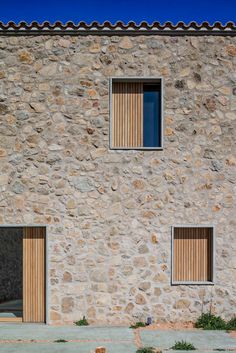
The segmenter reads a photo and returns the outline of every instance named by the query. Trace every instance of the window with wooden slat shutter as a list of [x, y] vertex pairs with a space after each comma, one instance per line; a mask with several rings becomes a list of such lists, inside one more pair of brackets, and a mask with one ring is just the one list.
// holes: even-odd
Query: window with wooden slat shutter
[[209, 283], [213, 282], [213, 227], [173, 227], [173, 237], [172, 242], [173, 246], [172, 279], [172, 283]]
[[162, 148], [162, 111], [161, 94], [161, 79], [138, 79], [111, 79], [111, 122], [111, 148], [120, 149], [157, 149]]

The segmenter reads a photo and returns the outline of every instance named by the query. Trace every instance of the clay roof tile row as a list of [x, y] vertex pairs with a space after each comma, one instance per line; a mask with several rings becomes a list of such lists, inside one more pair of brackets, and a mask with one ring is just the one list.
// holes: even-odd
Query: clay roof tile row
[[190, 34], [194, 33], [199, 34], [218, 34], [235, 35], [236, 31], [236, 24], [233, 22], [228, 22], [225, 24], [218, 22], [211, 24], [207, 22], [203, 22], [199, 24], [193, 21], [187, 24], [183, 22], [179, 22], [175, 25], [171, 22], [166, 22], [162, 24], [156, 21], [152, 23], [149, 23], [145, 21], [138, 23], [131, 21], [126, 23], [119, 21], [113, 24], [108, 21], [101, 23], [95, 21], [90, 23], [82, 21], [76, 24], [74, 22], [70, 21], [64, 24], [62, 22], [58, 21], [53, 24], [47, 21], [40, 23], [34, 21], [29, 24], [23, 21], [18, 23], [13, 22], [9, 22], [6, 24], [0, 21], [0, 33], [8, 34], [9, 33], [41, 33], [56, 33], [60, 32], [67, 33], [79, 33], [77, 34], [90, 33], [100, 34], [105, 33], [116, 34], [123, 33], [121, 34], [143, 33], [178, 34], [175, 32], [186, 34]]

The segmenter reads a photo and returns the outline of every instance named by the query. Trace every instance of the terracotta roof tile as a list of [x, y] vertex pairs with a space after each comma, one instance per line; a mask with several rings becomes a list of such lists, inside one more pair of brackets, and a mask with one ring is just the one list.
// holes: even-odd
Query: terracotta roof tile
[[47, 21], [40, 23], [34, 21], [29, 24], [23, 21], [18, 23], [10, 22], [6, 24], [0, 21], [0, 33], [8, 34], [13, 33], [13, 34], [17, 33], [22, 34], [31, 33], [42, 34], [64, 32], [62, 33], [94, 34], [100, 34], [104, 33], [109, 34], [128, 34], [137, 33], [148, 34], [152, 33], [163, 34], [184, 34], [184, 35], [193, 33], [198, 34], [214, 34], [235, 35], [236, 31], [236, 24], [233, 22], [227, 22], [225, 25], [220, 22], [216, 22], [212, 25], [207, 22], [203, 22], [199, 24], [193, 21], [187, 24], [183, 22], [179, 22], [175, 25], [171, 22], [166, 22], [162, 24], [156, 21], [152, 23], [149, 23], [145, 21], [138, 23], [138, 24], [132, 21], [126, 23], [119, 21], [113, 24], [108, 21], [101, 23], [95, 21], [90, 23], [87, 23], [82, 21], [76, 24], [74, 22], [70, 21], [64, 24], [62, 22], [58, 21], [52, 24]]

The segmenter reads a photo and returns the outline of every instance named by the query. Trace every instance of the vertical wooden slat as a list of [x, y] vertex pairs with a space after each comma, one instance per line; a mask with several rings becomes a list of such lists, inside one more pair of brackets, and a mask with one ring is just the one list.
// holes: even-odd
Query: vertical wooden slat
[[202, 282], [211, 281], [212, 269], [212, 229], [210, 228], [198, 227], [200, 228], [194, 227], [192, 228], [188, 227], [184, 228], [176, 227], [174, 230], [174, 238], [173, 271], [173, 275], [174, 281], [189, 282]]
[[113, 82], [112, 87], [112, 147], [128, 148], [141, 147], [143, 146], [143, 82]]
[[23, 322], [45, 322], [45, 227], [25, 227], [23, 237]]

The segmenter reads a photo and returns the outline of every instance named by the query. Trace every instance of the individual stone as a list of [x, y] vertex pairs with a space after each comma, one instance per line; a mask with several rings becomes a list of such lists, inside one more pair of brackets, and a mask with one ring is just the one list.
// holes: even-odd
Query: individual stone
[[180, 77], [185, 77], [190, 75], [190, 67], [187, 67], [183, 69], [180, 71]]
[[143, 291], [147, 291], [149, 288], [150, 290], [151, 284], [150, 282], [143, 282], [139, 284], [138, 287], [139, 289]]
[[146, 244], [141, 244], [143, 245], [139, 246], [138, 250], [140, 254], [144, 254], [149, 252], [149, 250]]
[[118, 183], [117, 179], [113, 179], [111, 187], [112, 190], [115, 191], [118, 189]]
[[65, 271], [63, 275], [63, 282], [72, 282], [72, 274], [70, 272], [66, 271]]
[[66, 205], [67, 209], [75, 209], [77, 207], [76, 203], [74, 199], [70, 199], [68, 200]]
[[154, 281], [158, 283], [163, 282], [164, 282], [168, 281], [168, 277], [167, 276], [164, 272], [159, 272], [161, 273], [156, 274], [154, 278]]
[[36, 113], [41, 113], [45, 111], [46, 109], [45, 105], [41, 103], [33, 102], [32, 103], [31, 101], [30, 106]]
[[9, 110], [8, 106], [6, 104], [2, 103], [0, 103], [0, 114], [2, 114], [2, 115], [7, 113]]
[[135, 303], [138, 305], [142, 305], [146, 304], [146, 300], [144, 296], [141, 294], [139, 294], [135, 296]]
[[61, 316], [58, 312], [54, 311], [50, 311], [50, 320], [52, 321], [56, 321], [61, 320]]
[[90, 279], [92, 280], [90, 281], [99, 282], [106, 282], [108, 278], [107, 273], [107, 271], [103, 270], [104, 271], [100, 270], [94, 270], [91, 274]]
[[0, 186], [7, 185], [9, 180], [9, 176], [7, 174], [3, 174], [1, 175], [0, 173]]
[[229, 166], [235, 166], [236, 164], [236, 160], [234, 156], [230, 156], [230, 157], [226, 159], [226, 164]]
[[221, 210], [221, 206], [220, 205], [216, 205], [212, 207], [212, 211], [215, 212], [219, 212]]
[[5, 157], [7, 155], [7, 151], [5, 149], [1, 148], [0, 149], [0, 158]]
[[216, 107], [216, 101], [214, 97], [208, 97], [207, 99], [206, 97], [205, 104], [205, 105], [208, 111], [209, 110], [211, 112], [215, 111]]
[[174, 130], [169, 127], [166, 127], [165, 132], [165, 136], [171, 136], [175, 134]]
[[141, 180], [134, 180], [132, 184], [133, 184], [134, 188], [139, 190], [143, 190], [145, 186], [144, 182]]
[[64, 147], [57, 144], [52, 144], [48, 146], [49, 151], [60, 151], [64, 149]]
[[162, 292], [160, 288], [154, 288], [154, 296], [160, 297], [158, 296], [160, 296]]
[[125, 309], [125, 313], [130, 314], [133, 312], [135, 306], [134, 305], [131, 301], [130, 303], [128, 303]]
[[67, 296], [69, 297], [64, 297], [62, 298], [62, 302], [61, 307], [62, 313], [69, 313], [73, 311], [74, 307], [74, 301], [73, 297], [71, 297]]
[[158, 239], [156, 234], [154, 232], [151, 236], [151, 240], [153, 244], [157, 244], [158, 243]]
[[92, 179], [88, 177], [82, 176], [80, 177], [73, 177], [72, 182], [73, 186], [78, 190], [82, 192], [86, 192], [93, 191], [95, 188]]
[[122, 38], [119, 44], [119, 47], [123, 49], [131, 49], [133, 47], [133, 43], [132, 42], [129, 38], [130, 37], [125, 37], [123, 38]]
[[190, 307], [191, 303], [189, 300], [185, 299], [181, 299], [175, 302], [177, 303], [174, 304], [174, 308], [177, 309], [185, 309]]
[[212, 160], [211, 163], [211, 170], [219, 172], [222, 168], [222, 162], [217, 160]]
[[196, 72], [194, 72], [193, 76], [195, 81], [197, 82], [201, 82], [202, 80], [200, 73]]
[[69, 48], [71, 44], [71, 41], [63, 38], [61, 38], [60, 40], [59, 38], [58, 45], [64, 48]]
[[177, 80], [175, 83], [175, 88], [180, 89], [180, 90], [184, 89], [186, 84], [184, 80]]
[[50, 77], [56, 74], [57, 70], [57, 63], [52, 63], [46, 66], [42, 67], [43, 68], [39, 70], [39, 74], [46, 77]]
[[93, 43], [92, 44], [89, 49], [90, 53], [96, 53], [100, 52], [101, 48], [100, 44], [95, 42]]
[[112, 205], [110, 210], [113, 215], [119, 215], [123, 214], [123, 210], [122, 206], [120, 202], [117, 202]]
[[92, 135], [94, 133], [95, 129], [89, 128], [89, 127], [86, 129], [89, 135]]
[[97, 117], [93, 119], [92, 118], [92, 123], [96, 126], [94, 127], [100, 128], [104, 127], [104, 118], [102, 117]]
[[142, 217], [150, 219], [154, 218], [156, 215], [156, 213], [150, 210], [146, 210], [148, 211], [143, 211], [142, 213]]
[[32, 64], [34, 59], [31, 53], [26, 50], [22, 50], [21, 52], [20, 50], [19, 56], [19, 60], [24, 63], [31, 64]]
[[12, 189], [14, 193], [19, 194], [23, 193], [25, 190], [25, 186], [19, 181], [17, 181], [12, 185]]
[[236, 56], [236, 46], [234, 45], [229, 45], [226, 47], [226, 51], [229, 56], [234, 56], [232, 57]]
[[107, 150], [107, 149], [102, 147], [100, 148], [96, 148], [95, 150], [91, 151], [91, 157], [93, 160], [97, 158], [99, 158], [105, 155], [105, 154]]
[[146, 261], [145, 257], [135, 257], [134, 260], [134, 266], [137, 267], [145, 267], [147, 265], [147, 261]]
[[22, 121], [27, 120], [29, 117], [29, 113], [26, 111], [16, 111], [15, 115], [16, 115], [17, 120]]
[[215, 151], [211, 149], [206, 148], [204, 152], [204, 153], [203, 157], [209, 159], [213, 159], [215, 156]]
[[191, 37], [190, 40], [192, 46], [196, 49], [198, 49], [199, 43], [199, 42], [196, 37]]

